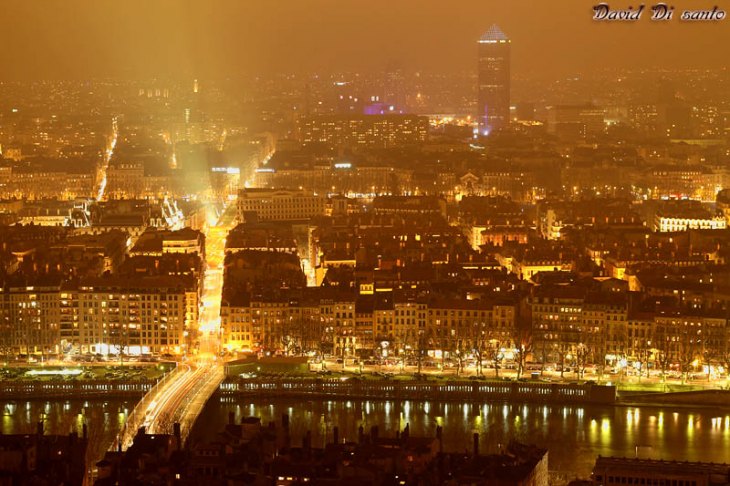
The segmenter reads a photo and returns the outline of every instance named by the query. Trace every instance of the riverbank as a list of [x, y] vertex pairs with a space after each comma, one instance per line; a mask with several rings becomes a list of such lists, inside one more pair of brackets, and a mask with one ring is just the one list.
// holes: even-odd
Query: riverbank
[[681, 391], [662, 393], [637, 393], [620, 396], [616, 403], [617, 405], [636, 406], [683, 407], [724, 408], [730, 408], [730, 390], [699, 390], [695, 391]]
[[507, 381], [499, 382], [480, 381], [454, 382], [439, 383], [427, 380], [387, 380], [375, 381], [344, 377], [323, 379], [291, 378], [274, 379], [270, 378], [228, 378], [221, 385], [220, 390], [221, 396], [252, 397], [294, 397], [330, 399], [353, 399], [480, 402], [497, 401], [584, 404], [614, 404], [616, 397], [615, 386], [590, 384], [565, 384], [538, 382]]
[[16, 381], [0, 382], [0, 397], [4, 400], [50, 399], [65, 398], [92, 400], [112, 398], [139, 399], [155, 384], [156, 380], [113, 381], [103, 380], [86, 380], [82, 381]]
[[44, 365], [15, 365], [3, 367], [0, 371], [0, 377], [3, 382], [11, 381], [22, 382], [84, 382], [105, 380], [109, 382], [116, 381], [153, 381], [159, 379], [176, 367], [176, 362], [162, 362], [160, 363], [116, 365], [105, 364], [89, 365], [72, 364]]

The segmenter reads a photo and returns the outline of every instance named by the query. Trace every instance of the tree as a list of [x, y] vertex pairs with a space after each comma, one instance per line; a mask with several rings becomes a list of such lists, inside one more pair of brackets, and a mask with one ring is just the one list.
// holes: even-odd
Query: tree
[[583, 378], [585, 373], [586, 367], [590, 359], [591, 351], [590, 344], [582, 342], [577, 345], [575, 352], [576, 368], [576, 374], [578, 374], [581, 379]]
[[719, 353], [719, 358], [724, 368], [727, 377], [730, 379], [730, 342], [726, 341], [722, 344], [722, 348]]
[[649, 376], [649, 363], [651, 355], [650, 345], [650, 341], [642, 338], [641, 340], [635, 341], [636, 345], [634, 349], [634, 353], [636, 361], [640, 364], [638, 376], [640, 382], [643, 372], [646, 372], [647, 379]]
[[456, 357], [457, 363], [457, 368], [456, 373], [459, 377], [465, 366], [464, 365], [467, 359], [468, 354], [471, 350], [471, 346], [469, 340], [465, 337], [461, 337], [452, 341], [454, 348], [453, 350]]
[[[557, 353], [558, 361], [558, 365], [560, 368], [560, 373], [561, 379], [563, 379], [566, 365], [566, 361], [570, 355], [571, 346], [569, 342], [561, 338], [555, 345]], [[560, 333], [560, 337], [564, 335], [563, 333]]]
[[486, 357], [493, 365], [495, 372], [495, 377], [499, 378], [499, 370], [504, 359], [502, 335], [498, 330], [490, 327], [487, 338]]
[[416, 341], [415, 354], [415, 358], [417, 362], [417, 372], [419, 375], [422, 371], [422, 366], [423, 360], [427, 355], [429, 347], [429, 339], [424, 330], [418, 330], [418, 336]]
[[483, 373], [482, 361], [487, 358], [489, 346], [489, 341], [493, 333], [491, 327], [487, 329], [484, 322], [474, 322], [472, 326], [472, 350], [477, 362], [476, 364], [477, 374], [481, 376]]
[[655, 356], [657, 364], [664, 379], [666, 377], [666, 373], [674, 359], [674, 350], [669, 336], [665, 335], [662, 335], [657, 341], [657, 346]]
[[6, 361], [10, 360], [12, 356], [13, 346], [13, 334], [12, 329], [9, 323], [0, 322], [0, 355], [4, 356]]
[[589, 327], [581, 327], [578, 332], [578, 342], [575, 348], [575, 358], [577, 367], [576, 372], [582, 380], [584, 377], [587, 365], [591, 363], [595, 350], [601, 347], [599, 340], [600, 335], [591, 328]]
[[680, 366], [680, 370], [682, 378], [682, 383], [686, 383], [689, 372], [692, 368], [698, 352], [700, 342], [697, 331], [684, 325], [680, 333], [678, 347], [677, 360]]
[[533, 341], [533, 336], [531, 322], [525, 318], [517, 318], [513, 330], [513, 341], [515, 348], [515, 359], [517, 363], [517, 378], [520, 378], [524, 370], [527, 357], [532, 351]]
[[333, 348], [332, 333], [332, 328], [327, 326], [322, 317], [318, 319], [311, 321], [316, 324], [321, 332], [313, 342], [314, 348], [316, 351], [318, 357], [320, 358], [323, 370], [326, 369], [326, 362], [325, 358], [327, 354], [332, 352]]
[[286, 318], [279, 328], [279, 337], [282, 349], [287, 355], [301, 353], [304, 330], [303, 320], [298, 318], [294, 319], [291, 315], [288, 320]]
[[544, 374], [545, 367], [547, 363], [552, 345], [552, 341], [549, 334], [545, 329], [541, 328], [542, 329], [535, 329], [533, 333], [534, 346], [540, 358], [540, 376]]
[[712, 366], [715, 362], [717, 358], [718, 350], [713, 346], [706, 346], [702, 349], [702, 361], [707, 368], [707, 380], [710, 381], [711, 379], [711, 372]]
[[325, 333], [323, 320], [315, 315], [308, 313], [304, 313], [298, 320], [301, 352], [304, 354], [315, 353], [320, 349], [320, 343]]
[[120, 361], [120, 366], [123, 366], [125, 350], [128, 350], [129, 344], [129, 334], [126, 323], [120, 322], [115, 323], [108, 323], [108, 343], [107, 354], [112, 354], [112, 347], [116, 348]]

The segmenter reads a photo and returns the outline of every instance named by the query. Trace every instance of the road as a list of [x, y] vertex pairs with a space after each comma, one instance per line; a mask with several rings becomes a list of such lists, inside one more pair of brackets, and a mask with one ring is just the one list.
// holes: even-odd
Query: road
[[118, 140], [118, 123], [116, 117], [112, 121], [112, 133], [110, 142], [104, 155], [104, 159], [100, 171], [100, 183], [97, 199], [99, 202], [104, 198], [107, 182], [107, 170]]
[[218, 387], [224, 376], [222, 363], [218, 357], [220, 346], [220, 308], [223, 279], [223, 264], [225, 256], [225, 243], [227, 235], [234, 224], [235, 206], [228, 208], [216, 224], [209, 227], [206, 233], [206, 251], [207, 265], [202, 302], [203, 306], [199, 319], [199, 351], [186, 362], [179, 364], [176, 370], [167, 376], [143, 397], [128, 420], [120, 436], [111, 448], [117, 448], [120, 443], [124, 450], [130, 446], [139, 427], [144, 426], [147, 433], [154, 434], [171, 434], [175, 422], [181, 423], [181, 432], [184, 440], [198, 415], [209, 398]]
[[[602, 377], [593, 371], [586, 371], [583, 377], [572, 371], [567, 371], [562, 374], [558, 371], [544, 371], [541, 375], [538, 369], [523, 370], [522, 377], [530, 379], [532, 373], [540, 374], [538, 379], [555, 382], [593, 381], [603, 383], [607, 382], [629, 384], [656, 384], [677, 385], [684, 384], [713, 389], [730, 386], [730, 381], [724, 377], [708, 380], [706, 375], [700, 375], [696, 378], [683, 383], [680, 377], [673, 376], [664, 378], [655, 373], [648, 377], [644, 376], [640, 378], [635, 375], [620, 374], [617, 372], [605, 373]], [[366, 365], [352, 364], [352, 360], [348, 358], [348, 364], [344, 366], [341, 360], [326, 359], [325, 369], [332, 371], [339, 371], [370, 373], [414, 374], [418, 372], [418, 365], [407, 365], [403, 366], [399, 363]], [[456, 366], [447, 366], [442, 369], [438, 366], [422, 366], [421, 373], [425, 375], [437, 376], [435, 375], [453, 376], [457, 374]], [[517, 379], [517, 371], [514, 369], [501, 368], [499, 372], [498, 378], [504, 378]], [[458, 374], [463, 377], [472, 377], [478, 375], [476, 368], [472, 366], [468, 366]], [[495, 369], [485, 367], [482, 371], [482, 375], [488, 379], [495, 379]], [[312, 363], [309, 368], [314, 372], [322, 370], [322, 363]]]
[[235, 211], [235, 205], [230, 205], [224, 212], [217, 223], [209, 227], [206, 234], [206, 258], [207, 264], [203, 296], [202, 298], [203, 308], [200, 318], [200, 341], [199, 358], [209, 360], [220, 352], [220, 309], [223, 281], [223, 265], [225, 257], [225, 247], [227, 235], [234, 225]]

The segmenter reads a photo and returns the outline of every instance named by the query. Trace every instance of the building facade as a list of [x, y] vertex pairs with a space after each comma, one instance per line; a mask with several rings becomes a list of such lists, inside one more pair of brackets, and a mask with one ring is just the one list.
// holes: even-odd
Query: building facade
[[478, 40], [478, 74], [479, 78], [478, 97], [478, 110], [477, 117], [479, 125], [479, 133], [486, 136], [492, 131], [508, 124], [510, 111], [510, 39], [496, 25], [492, 25], [489, 30]]

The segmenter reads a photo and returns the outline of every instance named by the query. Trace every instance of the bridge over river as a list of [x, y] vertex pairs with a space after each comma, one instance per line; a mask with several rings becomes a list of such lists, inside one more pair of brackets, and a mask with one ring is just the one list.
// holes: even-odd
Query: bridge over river
[[211, 396], [218, 388], [224, 377], [224, 370], [222, 365], [216, 358], [219, 348], [220, 306], [223, 278], [222, 264], [225, 256], [225, 242], [229, 231], [234, 225], [235, 205], [230, 205], [215, 225], [210, 226], [206, 232], [206, 271], [202, 300], [202, 309], [198, 324], [200, 346], [198, 355], [187, 362], [178, 364], [175, 370], [168, 374], [146, 393], [130, 415], [118, 436], [111, 446], [109, 450], [126, 449], [131, 445], [136, 434], [140, 427], [145, 427], [146, 432], [152, 434], [173, 434], [173, 423], [179, 423], [181, 427], [181, 438], [185, 441], [196, 419]]
[[184, 442], [195, 421], [210, 397], [218, 388], [224, 377], [223, 366], [211, 363], [186, 363], [178, 365], [175, 370], [168, 374], [146, 393], [128, 417], [120, 433], [110, 447], [110, 450], [126, 449], [131, 446], [138, 430], [143, 426], [149, 434], [173, 434], [173, 423], [180, 423], [181, 436]]

